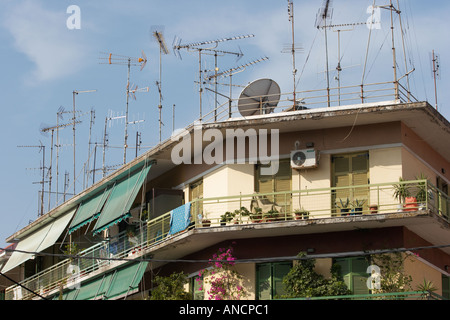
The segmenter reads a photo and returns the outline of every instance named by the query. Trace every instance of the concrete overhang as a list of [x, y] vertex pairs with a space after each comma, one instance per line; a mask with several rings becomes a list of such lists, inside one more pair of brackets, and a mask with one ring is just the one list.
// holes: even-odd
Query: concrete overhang
[[252, 238], [261, 238], [313, 234], [323, 234], [325, 237], [327, 233], [395, 227], [405, 227], [435, 246], [445, 246], [439, 249], [450, 255], [450, 245], [448, 241], [450, 233], [450, 226], [448, 222], [428, 211], [414, 211], [408, 212], [340, 217], [335, 217], [318, 219], [246, 224], [242, 225], [232, 225], [193, 229], [177, 235], [149, 248], [142, 253], [146, 255], [151, 255], [155, 262], [151, 265], [155, 268], [166, 263], [165, 260], [174, 260], [179, 259], [224, 241]]

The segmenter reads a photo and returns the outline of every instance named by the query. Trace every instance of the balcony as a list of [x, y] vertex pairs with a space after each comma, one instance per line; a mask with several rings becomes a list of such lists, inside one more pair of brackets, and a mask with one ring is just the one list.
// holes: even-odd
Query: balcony
[[[123, 233], [103, 241], [81, 252], [76, 256], [65, 260], [21, 282], [22, 286], [31, 290], [31, 292], [17, 286], [12, 286], [6, 289], [5, 299], [37, 299], [35, 292], [45, 297], [57, 297], [62, 288], [72, 287], [76, 284], [119, 266], [127, 261], [153, 253], [181, 237], [206, 234], [211, 240], [211, 232], [226, 234], [231, 231], [231, 238], [245, 228], [263, 232], [283, 234], [305, 230], [312, 224], [319, 224], [325, 227], [338, 225], [345, 226], [354, 223], [377, 223], [391, 219], [397, 221], [401, 221], [410, 218], [433, 215], [444, 223], [449, 223], [450, 198], [426, 180], [416, 180], [381, 184], [375, 184], [346, 187], [317, 189], [211, 198], [194, 200], [188, 205], [190, 209], [190, 218], [181, 230], [173, 230], [175, 215], [171, 211], [140, 225], [134, 233]], [[252, 237], [251, 232], [245, 233]], [[206, 241], [203, 246], [209, 246]]]

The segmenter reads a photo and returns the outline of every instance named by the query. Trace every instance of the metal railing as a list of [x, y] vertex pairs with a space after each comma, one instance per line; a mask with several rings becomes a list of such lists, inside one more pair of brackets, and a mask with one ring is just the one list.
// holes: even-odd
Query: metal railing
[[[292, 100], [293, 92], [276, 94], [277, 99], [279, 97], [276, 109], [282, 111], [292, 111], [296, 110], [338, 106], [376, 102], [392, 101], [407, 102], [418, 102], [417, 98], [403, 86], [399, 83], [389, 82], [380, 82], [358, 85], [336, 87], [328, 89], [318, 89], [295, 92], [297, 103], [295, 107]], [[239, 99], [229, 98], [227, 101], [210, 111], [204, 114], [198, 121], [206, 123], [226, 120], [233, 117], [242, 117], [238, 108]], [[247, 112], [256, 115], [262, 115], [268, 112], [261, 107], [255, 106], [258, 99], [262, 101], [261, 106], [263, 106], [265, 100], [273, 100], [274, 95], [263, 95], [255, 97], [247, 97], [245, 100], [251, 102], [247, 107], [243, 106], [241, 100], [241, 107], [245, 108]]]
[[399, 292], [377, 293], [370, 294], [350, 295], [331, 296], [317, 297], [297, 298], [285, 299], [282, 300], [447, 300], [442, 296], [430, 291], [408, 291], [406, 292]]
[[448, 221], [449, 213], [449, 197], [425, 180], [415, 180], [390, 183], [361, 185], [357, 186], [316, 189], [269, 193], [262, 193], [225, 197], [220, 197], [196, 200], [200, 205], [193, 205], [193, 215], [196, 227], [209, 226], [216, 226], [247, 223], [255, 223], [339, 217], [385, 213], [432, 210]]
[[[449, 222], [450, 198], [426, 180], [415, 180], [390, 183], [281, 192], [198, 199], [191, 202], [191, 224], [185, 229], [231, 226], [242, 224], [283, 222], [298, 220], [344, 217], [402, 212], [431, 210]], [[134, 232], [124, 232], [112, 238], [103, 241], [81, 252], [74, 258], [64, 260], [21, 282], [23, 286], [42, 295], [54, 294], [63, 287], [67, 287], [85, 279], [98, 269], [113, 264], [120, 264], [123, 258], [132, 259], [134, 254], [139, 253], [173, 238], [176, 234], [170, 234], [171, 213], [169, 212], [138, 226]], [[15, 285], [6, 289], [5, 299], [33, 299], [36, 295]]]

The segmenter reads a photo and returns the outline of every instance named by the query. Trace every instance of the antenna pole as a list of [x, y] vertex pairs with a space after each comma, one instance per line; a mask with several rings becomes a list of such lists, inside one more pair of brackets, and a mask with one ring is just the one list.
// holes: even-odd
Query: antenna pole
[[201, 59], [202, 49], [200, 49], [198, 50], [199, 54], [199, 109], [199, 118], [201, 122], [202, 116], [202, 74]]
[[153, 32], [153, 36], [154, 36], [159, 45], [160, 50], [159, 61], [159, 82], [157, 82], [157, 84], [159, 92], [159, 106], [158, 104], [159, 112], [159, 140], [160, 144], [161, 142], [162, 115], [162, 63], [162, 56], [163, 54], [167, 54], [169, 53], [169, 49], [167, 48], [163, 33], [164, 32], [160, 31], [157, 30]]
[[399, 100], [399, 92], [397, 75], [396, 58], [396, 54], [394, 37], [394, 33], [393, 14], [393, 10], [395, 9], [392, 3], [392, 0], [390, 0], [390, 6], [389, 4], [390, 9], [391, 29], [392, 49], [393, 61], [394, 81], [395, 98]]
[[432, 52], [433, 74], [434, 80], [435, 102], [435, 106], [436, 110], [438, 110], [438, 106], [437, 89], [437, 83], [436, 79], [439, 66], [437, 62], [437, 57], [435, 54], [434, 49]]
[[76, 121], [76, 116], [75, 111], [76, 113], [75, 107], [76, 103], [75, 102], [75, 97], [78, 93], [78, 92], [74, 90], [73, 93], [73, 139], [73, 180], [74, 178], [73, 184], [73, 188], [74, 196], [76, 193], [76, 147], [76, 133], [75, 135], [76, 128], [75, 119]]
[[294, 108], [296, 105], [296, 74], [297, 72], [295, 60], [295, 46], [294, 25], [294, 17], [293, 2], [289, 0], [288, 1], [288, 7], [289, 21], [291, 21], [291, 25], [292, 43], [291, 53], [292, 53], [293, 73], [293, 94]]
[[106, 173], [105, 160], [105, 154], [107, 142], [107, 125], [108, 117], [106, 117], [105, 120], [104, 134], [103, 139], [103, 164], [102, 168], [103, 173], [102, 177], [105, 177]]
[[79, 93], [83, 93], [94, 92], [97, 90], [92, 90], [80, 91], [74, 90], [73, 93], [73, 120], [72, 118], [73, 124], [73, 178], [73, 189], [74, 193], [72, 194], [76, 195], [76, 133], [75, 135], [77, 121], [76, 120], [76, 105], [75, 98]]

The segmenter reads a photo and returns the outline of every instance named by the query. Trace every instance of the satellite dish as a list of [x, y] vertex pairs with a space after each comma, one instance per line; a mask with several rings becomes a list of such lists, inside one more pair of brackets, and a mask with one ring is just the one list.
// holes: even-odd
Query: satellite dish
[[245, 117], [260, 114], [271, 114], [278, 103], [280, 98], [280, 87], [274, 80], [268, 79], [260, 79], [252, 82], [241, 92], [238, 103], [238, 108], [241, 115]]

